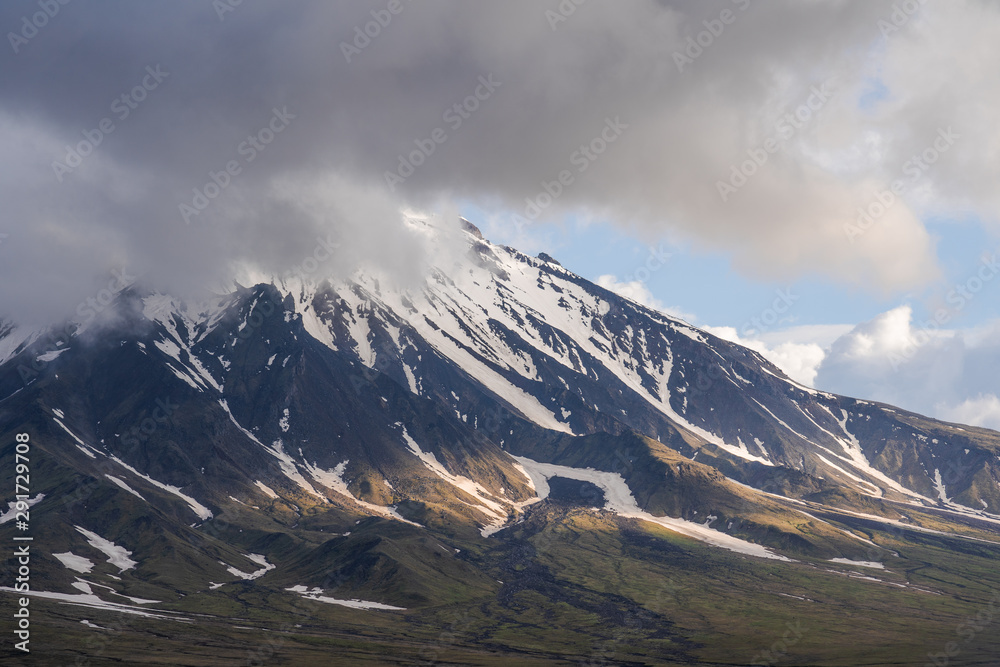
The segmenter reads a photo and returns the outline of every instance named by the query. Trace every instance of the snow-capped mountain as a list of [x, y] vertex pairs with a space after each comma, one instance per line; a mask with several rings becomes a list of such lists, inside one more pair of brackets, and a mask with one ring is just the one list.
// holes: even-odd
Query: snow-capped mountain
[[614, 294], [576, 276], [550, 259], [539, 259], [487, 242], [466, 222], [467, 254], [436, 265], [423, 286], [400, 291], [383, 289], [377, 276], [365, 272], [349, 282], [317, 288], [279, 283], [283, 293], [291, 296], [309, 335], [370, 368], [380, 369], [412, 392], [450, 406], [459, 417], [516, 451], [520, 438], [504, 438], [504, 426], [489, 417], [495, 404], [479, 405], [484, 396], [543, 430], [578, 435], [634, 431], [670, 444], [680, 452], [731, 472], [741, 481], [772, 478], [779, 467], [834, 481], [863, 495], [921, 502], [953, 501], [975, 509], [1000, 509], [1000, 485], [983, 482], [1000, 480], [995, 449], [968, 430], [930, 421], [889, 407], [812, 390], [793, 381], [758, 354]]
[[42, 558], [39, 578], [53, 596], [88, 595], [106, 608], [123, 601], [83, 591], [71, 566], [94, 560], [94, 550], [111, 555], [101, 584], [119, 596], [164, 600], [198, 594], [221, 595], [236, 581], [271, 582], [313, 602], [327, 596], [331, 567], [343, 588], [384, 612], [441, 602], [441, 580], [461, 582], [462, 595], [492, 590], [499, 578], [484, 554], [506, 553], [524, 532], [563, 522], [559, 502], [583, 506], [595, 522], [606, 515], [691, 538], [710, 550], [765, 562], [798, 563], [811, 558], [857, 563], [880, 562], [896, 551], [844, 522], [864, 520], [886, 529], [958, 535], [960, 542], [982, 542], [1000, 521], [1000, 433], [948, 424], [883, 405], [820, 392], [798, 384], [756, 353], [591, 284], [546, 255], [536, 258], [489, 242], [467, 221], [459, 229], [412, 218], [408, 224], [427, 239], [432, 259], [423, 281], [400, 286], [391, 274], [368, 269], [340, 281], [266, 277], [199, 304], [132, 287], [118, 295], [108, 319], [42, 332], [0, 325], [0, 433], [30, 432], [35, 444], [34, 497], [45, 535], [63, 555]]
[[[795, 495], [831, 486], [863, 496], [981, 511], [1000, 507], [995, 433], [936, 422], [889, 407], [812, 390], [793, 381], [758, 354], [591, 284], [549, 258], [539, 259], [488, 242], [465, 220], [459, 232], [412, 218], [407, 222], [432, 240], [447, 234], [450, 249], [458, 232], [466, 252], [439, 255], [423, 284], [393, 290], [385, 277], [367, 270], [339, 283], [279, 279], [195, 305], [165, 295], [125, 292], [118, 305], [126, 320], [117, 349], [103, 349], [109, 342], [84, 343], [82, 327], [66, 342], [7, 324], [2, 332], [4, 402], [65, 364], [71, 368], [94, 356], [111, 354], [110, 367], [138, 372], [158, 369], [149, 385], [174, 396], [195, 395], [250, 443], [248, 456], [279, 475], [290, 491], [327, 502], [328, 489], [372, 513], [401, 519], [393, 506], [400, 469], [415, 466], [457, 494], [492, 530], [504, 524], [511, 509], [531, 496], [530, 481], [510, 455], [532, 456], [538, 442], [566, 436], [636, 433], [657, 440], [684, 456], [717, 468], [738, 482]], [[117, 413], [76, 427], [91, 437], [85, 451], [120, 460], [153, 440], [142, 430], [147, 406], [129, 406], [124, 394], [116, 412], [135, 414], [133, 426], [109, 427]], [[417, 441], [413, 414], [362, 416], [390, 400], [381, 394], [372, 406], [365, 394], [391, 391], [402, 401], [453, 414], [452, 433]], [[326, 386], [309, 389], [296, 385], [313, 377], [317, 363], [327, 366]], [[111, 406], [118, 398], [110, 386], [96, 394]], [[52, 417], [63, 431], [78, 437], [67, 421]], [[349, 490], [351, 484], [365, 487], [360, 497]], [[370, 439], [384, 440], [385, 454]]]

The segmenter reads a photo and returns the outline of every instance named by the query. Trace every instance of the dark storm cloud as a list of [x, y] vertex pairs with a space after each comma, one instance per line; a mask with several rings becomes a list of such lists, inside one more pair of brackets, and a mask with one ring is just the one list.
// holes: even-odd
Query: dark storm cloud
[[[398, 226], [400, 206], [438, 208], [463, 197], [519, 212], [548, 185], [557, 196], [544, 215], [576, 210], [606, 216], [653, 237], [671, 228], [709, 247], [731, 250], [747, 272], [793, 274], [807, 269], [890, 288], [913, 285], [936, 271], [927, 234], [906, 205], [895, 206], [878, 227], [853, 244], [844, 237], [843, 225], [892, 172], [897, 151], [920, 144], [950, 117], [939, 109], [924, 111], [900, 147], [887, 141], [875, 163], [846, 178], [841, 167], [853, 160], [830, 146], [857, 145], [863, 129], [888, 132], [875, 118], [857, 122], [857, 90], [869, 73], [865, 63], [882, 37], [877, 21], [892, 14], [892, 2], [570, 2], [231, 2], [68, 2], [30, 31], [41, 3], [5, 3], [0, 9], [8, 50], [0, 56], [0, 135], [4, 144], [0, 257], [0, 302], [21, 318], [50, 317], [79, 302], [122, 266], [165, 288], [181, 291], [230, 278], [238, 265], [272, 273], [293, 269], [325, 242], [341, 244], [323, 270], [334, 273], [371, 259], [393, 266], [417, 266], [413, 240]], [[724, 202], [717, 184], [776, 132], [783, 115], [811, 101], [815, 108], [749, 181]], [[816, 86], [835, 79], [837, 94], [815, 97]], [[918, 19], [891, 38], [905, 48]], [[82, 144], [99, 144], [79, 160], [66, 150]], [[561, 171], [573, 178], [556, 191]]]

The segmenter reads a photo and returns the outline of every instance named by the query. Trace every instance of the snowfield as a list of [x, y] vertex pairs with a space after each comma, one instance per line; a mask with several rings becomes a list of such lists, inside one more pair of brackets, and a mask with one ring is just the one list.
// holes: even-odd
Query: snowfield
[[132, 552], [94, 533], [79, 526], [75, 526], [75, 529], [86, 537], [89, 545], [105, 554], [108, 558], [108, 562], [118, 567], [121, 572], [134, 568], [138, 563], [130, 559]]
[[52, 555], [56, 558], [67, 568], [77, 572], [86, 574], [90, 572], [94, 566], [93, 562], [86, 558], [76, 555], [71, 552], [53, 553]]
[[844, 558], [836, 558], [828, 560], [830, 562], [851, 565], [876, 569], [885, 569], [883, 564], [879, 562], [869, 561], [856, 561]]
[[605, 508], [622, 516], [651, 522], [716, 547], [747, 555], [790, 562], [789, 558], [775, 553], [764, 547], [726, 534], [703, 525], [677, 518], [653, 516], [640, 508], [621, 474], [588, 469], [581, 469], [539, 462], [523, 457], [514, 457], [526, 472], [540, 499], [547, 498], [549, 491], [548, 478], [559, 477], [589, 482], [604, 490], [606, 502]]
[[258, 554], [245, 554], [244, 557], [253, 562], [263, 567], [251, 573], [246, 573], [221, 561], [218, 562], [225, 567], [228, 572], [244, 580], [254, 580], [262, 576], [272, 569], [275, 569], [276, 565], [271, 564], [267, 561], [265, 556]]
[[301, 585], [297, 585], [284, 590], [301, 594], [305, 599], [357, 609], [368, 610], [406, 611], [406, 608], [398, 607], [375, 602], [367, 601], [356, 599], [346, 600], [323, 596], [322, 589], [316, 588], [309, 589], [305, 586]]

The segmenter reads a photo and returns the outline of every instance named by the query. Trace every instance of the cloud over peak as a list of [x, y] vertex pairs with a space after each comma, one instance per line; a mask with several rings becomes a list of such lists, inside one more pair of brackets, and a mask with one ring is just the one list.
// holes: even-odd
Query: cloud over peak
[[[428, 209], [459, 200], [478, 202], [530, 222], [572, 213], [610, 220], [653, 240], [669, 232], [703, 249], [727, 251], [746, 275], [786, 279], [812, 274], [886, 293], [923, 285], [939, 276], [934, 244], [921, 221], [928, 212], [968, 211], [994, 221], [1000, 202], [994, 112], [1000, 99], [1000, 85], [980, 63], [997, 61], [1000, 9], [979, 0], [933, 5], [893, 18], [897, 3], [883, 0], [862, 3], [724, 0], [696, 3], [645, 0], [623, 3], [505, 3], [242, 3], [220, 13], [209, 3], [140, 4], [113, 0], [85, 9], [70, 4], [7, 55], [0, 83], [0, 137], [9, 149], [0, 168], [4, 211], [0, 301], [28, 315], [42, 303], [72, 305], [122, 261], [165, 285], [212, 281], [251, 261], [275, 270], [291, 269], [331, 232], [343, 243], [342, 257], [360, 261], [408, 256], [397, 212], [406, 205]], [[9, 2], [0, 9], [0, 24], [17, 30], [25, 6]], [[945, 148], [938, 139], [950, 128], [956, 138]]]

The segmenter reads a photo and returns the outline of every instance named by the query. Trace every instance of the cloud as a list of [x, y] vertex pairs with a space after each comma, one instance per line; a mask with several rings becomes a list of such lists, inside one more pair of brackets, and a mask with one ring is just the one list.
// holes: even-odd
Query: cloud
[[815, 382], [819, 388], [856, 397], [881, 401], [926, 415], [976, 425], [997, 427], [998, 406], [995, 369], [1000, 367], [1000, 320], [979, 328], [962, 330], [939, 330], [913, 326], [911, 307], [902, 305], [858, 326], [833, 342], [819, 366]]
[[[747, 347], [756, 351], [779, 368], [792, 379], [807, 386], [814, 386], [818, 368], [825, 356], [824, 348], [814, 342], [796, 342], [788, 341], [775, 344], [769, 344], [758, 338], [742, 338], [734, 327], [725, 327], [704, 326], [705, 330], [721, 338]], [[794, 338], [794, 334], [789, 334], [789, 338]]]
[[660, 311], [676, 318], [695, 323], [697, 319], [695, 315], [684, 312], [678, 308], [665, 305], [657, 299], [643, 282], [636, 280], [621, 282], [613, 275], [607, 274], [598, 277], [596, 281], [597, 285], [652, 309]]
[[835, 324], [833, 325], [801, 325], [789, 328], [771, 331], [766, 331], [753, 336], [757, 339], [770, 346], [774, 346], [785, 343], [817, 344], [825, 349], [830, 347], [834, 341], [852, 330], [855, 326], [847, 324]]
[[796, 381], [818, 389], [856, 398], [879, 401], [935, 418], [1000, 430], [1000, 397], [996, 389], [996, 369], [1000, 367], [1000, 319], [982, 327], [967, 329], [930, 328], [914, 325], [912, 307], [905, 305], [886, 311], [869, 321], [854, 325], [811, 325], [794, 327], [745, 338], [733, 327], [702, 327], [712, 334], [755, 350]]
[[967, 399], [957, 406], [940, 406], [939, 411], [943, 419], [964, 424], [972, 424], [1000, 430], [1000, 397], [994, 394], [980, 394], [973, 398]]
[[960, 364], [962, 351], [953, 331], [930, 331], [926, 333], [927, 341], [919, 345], [912, 323], [912, 307], [904, 305], [883, 313], [870, 321], [860, 324], [832, 344], [819, 372], [817, 382], [826, 389], [839, 393], [889, 402], [904, 407], [916, 400], [925, 403], [928, 397], [938, 392], [934, 387]]
[[[444, 202], [467, 201], [537, 219], [558, 219], [568, 213], [614, 222], [653, 241], [668, 231], [702, 249], [726, 251], [745, 275], [786, 280], [811, 273], [876, 291], [906, 290], [939, 278], [933, 240], [920, 220], [930, 212], [974, 212], [989, 222], [997, 219], [1000, 136], [992, 119], [1000, 101], [1000, 84], [987, 65], [999, 59], [1000, 8], [977, 0], [925, 5], [885, 36], [878, 20], [892, 17], [895, 2], [675, 2], [585, 3], [570, 14], [553, 1], [403, 3], [394, 15], [383, 1], [348, 3], [243, 3], [220, 16], [210, 3], [142, 3], [108, 0], [86, 10], [70, 3], [6, 58], [0, 95], [0, 197], [6, 206], [0, 226], [0, 304], [26, 317], [74, 307], [124, 262], [152, 281], [184, 288], [231, 276], [233, 267], [255, 262], [271, 270], [292, 269], [311, 253], [319, 238], [334, 233], [343, 245], [331, 271], [362, 261], [418, 263], [397, 213], [405, 206], [437, 210]], [[898, 178], [905, 188], [854, 242], [844, 230]], [[910, 180], [907, 163], [926, 154], [941, 129], [950, 126], [959, 138]], [[0, 24], [19, 31], [26, 6], [0, 4]], [[859, 104], [874, 82], [886, 93]], [[181, 204], [200, 209], [186, 224]], [[722, 197], [720, 181], [736, 189]]]

